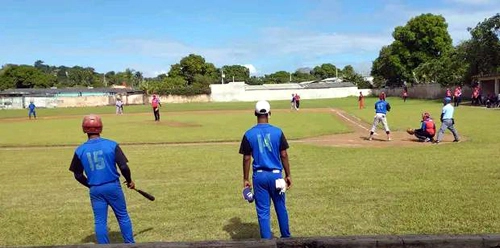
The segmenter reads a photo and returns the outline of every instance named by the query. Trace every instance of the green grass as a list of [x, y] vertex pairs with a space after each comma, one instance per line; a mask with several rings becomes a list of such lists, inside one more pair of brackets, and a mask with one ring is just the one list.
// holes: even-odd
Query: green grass
[[[104, 127], [103, 136], [118, 140], [121, 144], [132, 143], [192, 142], [217, 141], [240, 141], [243, 133], [255, 123], [255, 117], [251, 111], [226, 114], [208, 113], [189, 113], [185, 114], [163, 113], [162, 121], [158, 123], [152, 120], [152, 115], [143, 115], [103, 116]], [[41, 119], [34, 121], [0, 121], [0, 130], [2, 130], [2, 137], [0, 141], [0, 146], [47, 145], [55, 145], [80, 144], [86, 136], [81, 132], [81, 116], [74, 116], [70, 118], [50, 119]], [[272, 114], [271, 121], [282, 128], [289, 139], [296, 139], [306, 137], [345, 132], [349, 131], [341, 122], [329, 113], [298, 113], [285, 111]]]
[[[322, 147], [292, 143], [289, 151], [294, 185], [287, 196], [292, 236], [318, 236], [372, 234], [435, 234], [500, 233], [499, 150], [500, 135], [496, 130], [500, 124], [499, 111], [465, 106], [456, 109], [457, 129], [468, 141], [457, 144], [386, 148], [352, 148]], [[258, 238], [258, 229], [254, 206], [241, 199], [241, 157], [238, 153], [238, 145], [211, 144], [207, 145], [177, 147], [161, 145], [150, 146], [124, 145], [123, 149], [129, 159], [133, 177], [137, 186], [157, 196], [156, 202], [149, 202], [135, 192], [125, 190], [129, 210], [138, 242], [171, 241], [187, 241]], [[2, 198], [0, 204], [0, 246], [74, 244], [93, 242], [93, 220], [87, 190], [76, 182], [68, 169], [74, 147], [46, 149], [34, 148], [0, 149], [0, 194]], [[240, 139], [243, 132], [254, 123], [254, 117], [240, 113], [222, 112], [203, 115], [186, 113], [168, 116], [179, 122], [202, 122], [202, 127], [184, 127], [154, 126], [148, 122], [149, 115], [122, 116], [105, 119], [105, 135], [121, 143], [134, 141], [142, 138], [152, 141], [173, 141], [177, 138], [211, 140], [221, 136], [227, 140]], [[81, 116], [25, 123], [21, 122], [0, 121], [0, 143], [5, 144], [5, 136], [21, 135], [19, 139], [9, 138], [8, 144], [27, 145], [34, 141], [40, 144], [79, 143], [84, 139], [79, 127]], [[326, 133], [342, 132], [347, 130], [328, 114], [279, 112], [271, 118], [271, 122], [284, 127], [285, 132], [295, 138]], [[400, 130], [419, 125], [419, 116], [422, 111], [430, 111], [437, 120], [442, 105], [436, 102], [411, 100], [404, 105], [400, 99], [390, 98], [393, 109], [388, 116], [391, 128]], [[372, 106], [375, 99], [367, 99], [367, 110], [357, 110], [355, 98], [312, 101], [310, 106], [342, 108], [368, 122], [373, 118]], [[110, 210], [109, 223], [112, 240], [120, 242], [118, 225]], [[273, 232], [280, 235], [273, 212]], [[158, 140], [149, 129], [157, 130]], [[228, 110], [234, 106], [221, 104]], [[34, 129], [33, 133], [26, 134], [28, 129]]]
[[[168, 112], [191, 111], [206, 110], [248, 110], [252, 111], [254, 106], [255, 102], [211, 102], [207, 103], [171, 103], [173, 104], [164, 103], [161, 108], [161, 112], [165, 113]], [[115, 106], [106, 106], [104, 107], [60, 108], [37, 108], [37, 115], [41, 117], [69, 115], [84, 115], [92, 113], [97, 114], [115, 114]], [[301, 100], [301, 108], [315, 108], [328, 106], [333, 100], [337, 103], [349, 104], [351, 102], [356, 102], [356, 99], [351, 97], [340, 100], [325, 99], [305, 100]], [[0, 119], [7, 118], [11, 118], [28, 117], [28, 109], [19, 109], [17, 110], [0, 110]], [[148, 105], [132, 105], [124, 107], [124, 113], [152, 113], [151, 107]], [[290, 109], [290, 101], [271, 101], [272, 109]]]

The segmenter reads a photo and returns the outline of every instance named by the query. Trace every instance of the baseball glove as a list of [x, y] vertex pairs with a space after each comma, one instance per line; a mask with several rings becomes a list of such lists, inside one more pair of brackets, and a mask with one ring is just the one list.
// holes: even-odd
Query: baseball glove
[[409, 128], [406, 130], [408, 134], [413, 135], [414, 135], [415, 131], [413, 130], [415, 129]]

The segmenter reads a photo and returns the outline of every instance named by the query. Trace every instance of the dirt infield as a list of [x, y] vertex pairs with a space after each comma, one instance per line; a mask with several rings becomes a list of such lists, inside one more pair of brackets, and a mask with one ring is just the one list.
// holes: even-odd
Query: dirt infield
[[[379, 128], [370, 142], [368, 139], [371, 125], [352, 115], [342, 110], [330, 108], [314, 108], [312, 109], [304, 109], [300, 112], [326, 113], [330, 113], [351, 129], [350, 133], [329, 135], [293, 140], [289, 140], [289, 143], [299, 143], [322, 146], [341, 147], [393, 147], [422, 146], [433, 145], [430, 143], [419, 142], [416, 138], [404, 132], [395, 131], [391, 132], [392, 141], [387, 141], [385, 132]], [[211, 144], [228, 145], [238, 145], [240, 141], [213, 141], [211, 142], [160, 142], [154, 143], [148, 142], [120, 143], [124, 146], [156, 145], [173, 146], [194, 146]], [[73, 143], [66, 145], [52, 145], [42, 146], [38, 145], [30, 146], [0, 146], [0, 150], [14, 150], [39, 149], [55, 148], [74, 147]], [[219, 113], [223, 110], [208, 110], [204, 111], [193, 111], [169, 112], [168, 115], [199, 114], [212, 114]], [[178, 122], [167, 120], [157, 124], [161, 125], [165, 125], [173, 127], [197, 127], [197, 124]], [[68, 115], [66, 116], [57, 116], [43, 117], [38, 119], [57, 119], [74, 118], [78, 115]], [[25, 118], [10, 118], [8, 119], [1, 119], [0, 121], [10, 121], [17, 122], [32, 121]], [[454, 138], [450, 135], [445, 135], [441, 145], [451, 143]], [[224, 110], [225, 113], [246, 113], [252, 110]], [[149, 113], [132, 113], [126, 115], [149, 115]], [[291, 110], [282, 109], [278, 109], [274, 112], [288, 112]], [[115, 116], [115, 114], [104, 114], [101, 116]]]
[[[419, 142], [417, 138], [408, 134], [405, 132], [401, 132], [395, 131], [391, 132], [391, 141], [388, 141], [384, 130], [378, 129], [375, 134], [372, 141], [367, 140], [370, 132], [371, 125], [350, 114], [338, 109], [330, 109], [331, 112], [341, 121], [350, 128], [354, 132], [343, 134], [339, 134], [316, 137], [299, 140], [299, 142], [310, 144], [325, 146], [344, 147], [392, 147], [433, 145], [430, 143]], [[446, 134], [441, 144], [449, 143], [453, 141], [452, 136]]]

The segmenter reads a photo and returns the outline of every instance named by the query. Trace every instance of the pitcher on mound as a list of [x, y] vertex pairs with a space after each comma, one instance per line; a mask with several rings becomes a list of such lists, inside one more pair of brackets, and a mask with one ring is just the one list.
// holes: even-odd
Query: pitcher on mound
[[386, 132], [387, 136], [387, 140], [391, 140], [390, 134], [390, 130], [388, 125], [386, 115], [388, 111], [390, 111], [391, 107], [389, 103], [385, 101], [385, 93], [383, 92], [379, 95], [379, 99], [380, 100], [375, 103], [375, 107], [376, 115], [375, 115], [373, 123], [368, 140], [372, 140], [373, 135], [379, 123], [382, 123]]

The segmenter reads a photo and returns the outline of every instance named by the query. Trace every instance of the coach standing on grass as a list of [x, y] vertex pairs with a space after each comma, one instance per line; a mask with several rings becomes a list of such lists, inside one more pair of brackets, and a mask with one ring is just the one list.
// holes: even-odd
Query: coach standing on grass
[[[272, 239], [270, 220], [270, 207], [272, 199], [276, 212], [282, 238], [290, 237], [289, 222], [285, 199], [285, 191], [291, 187], [292, 183], [288, 158], [287, 150], [289, 146], [284, 134], [280, 128], [270, 125], [268, 120], [271, 113], [270, 108], [270, 104], [266, 101], [260, 101], [256, 103], [255, 112], [257, 119], [257, 124], [246, 132], [243, 137], [240, 148], [239, 153], [243, 155], [243, 184], [244, 188], [251, 188], [251, 184], [249, 180], [249, 174], [251, 159], [253, 157], [253, 173], [254, 195], [261, 238], [266, 239]], [[282, 178], [282, 170], [285, 170], [285, 179]]]
[[128, 188], [134, 189], [135, 185], [131, 178], [130, 170], [127, 164], [128, 160], [117, 143], [100, 137], [103, 126], [101, 118], [95, 115], [84, 116], [82, 125], [83, 131], [88, 137], [88, 141], [78, 147], [75, 152], [71, 164], [70, 169], [74, 174], [75, 179], [83, 185], [90, 189], [90, 198], [94, 216], [96, 238], [98, 244], [109, 244], [109, 238], [107, 228], [107, 223], [108, 205], [112, 208], [118, 221], [123, 239], [125, 243], [135, 243], [132, 228], [132, 224], [127, 211], [125, 198], [119, 180], [120, 175], [117, 170], [116, 165], [117, 163], [122, 174], [126, 180]]

